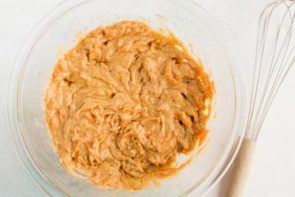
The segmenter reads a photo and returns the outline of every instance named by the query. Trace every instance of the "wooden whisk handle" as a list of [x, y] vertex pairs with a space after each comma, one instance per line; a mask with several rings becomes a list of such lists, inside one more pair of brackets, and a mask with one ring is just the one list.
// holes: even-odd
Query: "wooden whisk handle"
[[248, 139], [243, 139], [240, 149], [237, 155], [233, 164], [232, 173], [230, 179], [228, 193], [227, 197], [239, 197], [243, 196], [244, 189], [246, 185], [247, 180], [251, 165], [251, 162], [253, 154], [255, 147], [256, 141]]

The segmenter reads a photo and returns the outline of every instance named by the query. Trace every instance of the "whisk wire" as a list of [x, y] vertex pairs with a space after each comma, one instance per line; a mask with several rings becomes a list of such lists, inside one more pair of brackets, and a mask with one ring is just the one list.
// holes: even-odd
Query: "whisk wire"
[[[258, 126], [257, 124], [253, 131], [260, 131], [260, 130], [265, 119], [267, 113], [282, 83], [289, 71], [294, 62], [291, 61], [291, 63], [287, 64], [288, 61], [294, 52], [295, 44], [292, 48], [289, 53], [287, 58], [286, 59], [287, 53], [288, 48], [289, 50], [290, 41], [292, 38], [292, 33], [294, 22], [294, 20], [295, 10], [292, 16], [290, 27], [287, 34], [286, 38], [284, 42], [287, 41], [286, 52], [283, 52], [283, 57], [279, 67], [277, 75], [276, 75], [272, 86], [269, 92], [269, 94], [266, 101], [265, 100], [265, 104], [260, 112], [261, 112], [259, 117], [260, 117]], [[256, 132], [255, 138], [256, 140], [260, 132]], [[282, 50], [280, 50], [280, 55], [282, 52]]]
[[[287, 50], [289, 46], [289, 42], [291, 38], [289, 36], [292, 29], [292, 27], [289, 28], [286, 36], [283, 41], [283, 43], [279, 49], [278, 51], [277, 48], [279, 47], [277, 47], [281, 33], [283, 24], [289, 11], [287, 10], [286, 10], [281, 21], [279, 26], [278, 26], [275, 38], [275, 42], [273, 51], [272, 55], [272, 59], [270, 65], [270, 69], [268, 70], [267, 77], [266, 81], [263, 87], [262, 99], [260, 101], [259, 105], [262, 110], [258, 110], [255, 117], [255, 121], [253, 125], [253, 130], [251, 130], [255, 133], [258, 133], [257, 127], [261, 127], [258, 125], [263, 123], [262, 122], [259, 117], [261, 117], [263, 112], [265, 111], [265, 107], [268, 103], [268, 99], [267, 94], [271, 95], [273, 92], [273, 90], [277, 83], [277, 79], [278, 79], [281, 73], [283, 66], [280, 67], [274, 81], [272, 85], [272, 87], [270, 83], [277, 64], [282, 65], [286, 57], [287, 52], [286, 54], [285, 50]], [[284, 54], [280, 64], [279, 62], [280, 60], [280, 54]], [[277, 50], [278, 52], [277, 56], [276, 57]], [[254, 134], [254, 138], [256, 138], [255, 136]]]
[[[267, 13], [268, 9], [271, 9], [269, 15], [271, 15], [272, 11], [276, 5], [277, 3], [278, 2], [274, 2], [264, 9], [263, 13], [260, 17], [258, 27], [262, 27], [262, 32], [266, 32], [266, 34], [262, 34], [262, 38], [260, 38], [261, 36], [261, 32], [257, 30], [256, 50], [254, 73], [254, 75], [252, 84], [251, 95], [250, 104], [250, 108], [246, 129], [246, 133], [245, 137], [251, 139], [253, 138], [253, 134], [251, 131], [251, 123], [253, 120], [254, 107], [256, 106], [256, 99], [258, 90], [259, 78], [261, 71], [262, 57], [264, 53], [264, 47], [260, 47], [262, 46], [266, 46], [263, 44], [265, 43], [267, 31], [265, 30], [269, 21], [270, 16], [266, 18], [265, 24], [262, 24], [262, 16]], [[260, 66], [255, 66], [258, 65], [258, 61]], [[274, 5], [274, 7], [271, 6]]]
[[[264, 10], [260, 16], [258, 25], [259, 29], [257, 33], [255, 64], [254, 73], [251, 92], [250, 105], [246, 129], [246, 138], [256, 140], [258, 137], [267, 113], [279, 89], [291, 68], [295, 62], [295, 58], [294, 54], [295, 50], [295, 39], [293, 35], [295, 18], [295, 10], [294, 8], [295, 2], [291, 0], [279, 0], [268, 5]], [[275, 19], [279, 19], [279, 25], [273, 27]]]

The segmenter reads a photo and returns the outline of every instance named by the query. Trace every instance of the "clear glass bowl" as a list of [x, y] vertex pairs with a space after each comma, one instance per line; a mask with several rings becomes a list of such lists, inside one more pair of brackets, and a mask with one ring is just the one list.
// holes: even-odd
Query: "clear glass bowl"
[[[219, 26], [209, 14], [192, 0], [181, 1], [175, 0], [74, 0], [63, 2], [47, 15], [34, 30], [19, 53], [13, 73], [11, 77], [7, 109], [11, 132], [15, 141], [15, 145], [23, 164], [38, 184], [49, 194], [55, 196], [61, 196], [66, 195], [77, 196], [184, 196], [193, 191], [195, 196], [200, 196], [210, 189], [225, 173], [237, 152], [244, 127], [246, 102], [245, 89], [234, 51], [229, 41]], [[78, 39], [77, 33], [85, 33], [99, 26], [125, 19], [134, 19], [143, 21], [155, 28], [165, 29], [172, 32], [189, 47], [195, 56], [201, 58], [207, 71], [215, 82], [216, 94], [211, 118], [208, 125], [210, 130], [208, 144], [204, 149], [188, 166], [175, 176], [162, 181], [159, 187], [145, 189], [141, 191], [132, 192], [121, 190], [102, 190], [87, 182], [70, 174], [64, 169], [52, 147], [44, 116], [43, 99], [45, 88], [57, 59], [62, 55], [61, 50], [65, 51], [74, 46]]]

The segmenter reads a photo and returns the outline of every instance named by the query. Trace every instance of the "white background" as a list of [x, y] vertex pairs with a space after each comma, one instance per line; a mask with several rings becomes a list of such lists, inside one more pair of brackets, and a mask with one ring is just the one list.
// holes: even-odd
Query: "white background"
[[[0, 196], [47, 196], [30, 178], [19, 161], [15, 152], [5, 117], [6, 93], [7, 86], [9, 82], [9, 73], [11, 69], [18, 50], [22, 43], [35, 25], [49, 10], [58, 4], [62, 0], [0, 0]], [[272, 107], [266, 120], [259, 139], [246, 193], [246, 196], [257, 197], [265, 196], [270, 197], [283, 196], [281, 197], [295, 196], [295, 105], [295, 68], [293, 68], [287, 78]], [[232, 40], [242, 64], [242, 69], [246, 74], [248, 81], [250, 81], [251, 72], [250, 71], [253, 64], [254, 49], [256, 26], [258, 16], [263, 8], [271, 0], [196, 0], [200, 5], [208, 10], [222, 25]], [[210, 197], [219, 196], [224, 196], [223, 193], [229, 183], [224, 179], [206, 196]]]

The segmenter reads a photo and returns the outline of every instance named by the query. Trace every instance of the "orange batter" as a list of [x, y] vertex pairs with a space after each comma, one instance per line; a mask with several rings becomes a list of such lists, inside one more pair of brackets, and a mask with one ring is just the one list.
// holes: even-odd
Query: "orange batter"
[[194, 60], [187, 52], [181, 43], [171, 36], [166, 36], [153, 30], [143, 23], [134, 21], [124, 21], [108, 26], [98, 28], [90, 33], [60, 59], [56, 65], [45, 94], [45, 107], [46, 117], [53, 142], [64, 166], [73, 173], [78, 174], [95, 184], [100, 188], [111, 188], [142, 189], [148, 184], [149, 180], [161, 177], [166, 177], [176, 172], [178, 169], [172, 165], [179, 153], [187, 153], [195, 148], [196, 143], [203, 141], [207, 133], [206, 127], [213, 91], [212, 84], [199, 61]]

